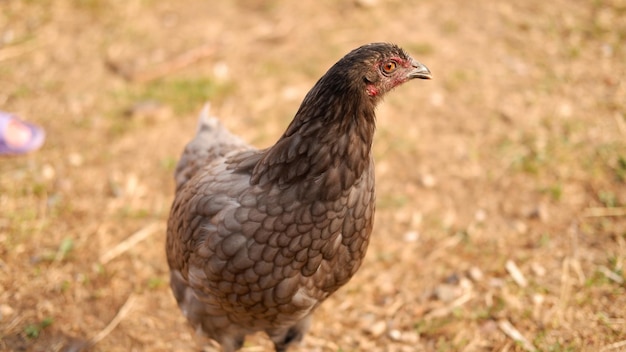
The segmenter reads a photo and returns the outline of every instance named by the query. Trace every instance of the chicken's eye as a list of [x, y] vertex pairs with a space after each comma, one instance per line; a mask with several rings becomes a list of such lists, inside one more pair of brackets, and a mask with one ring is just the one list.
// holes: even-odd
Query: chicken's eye
[[382, 64], [382, 67], [381, 67], [384, 73], [389, 74], [393, 72], [397, 67], [397, 65], [395, 61], [389, 61], [387, 62]]

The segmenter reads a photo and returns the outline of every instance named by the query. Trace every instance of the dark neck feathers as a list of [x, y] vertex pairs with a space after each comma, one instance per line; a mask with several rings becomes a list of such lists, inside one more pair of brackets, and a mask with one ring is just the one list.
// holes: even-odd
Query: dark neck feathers
[[343, 191], [353, 186], [363, 173], [369, 171], [370, 153], [375, 127], [375, 110], [376, 100], [367, 95], [363, 79], [357, 76], [351, 77], [354, 72], [335, 66], [324, 75], [306, 96], [289, 127], [275, 145], [265, 151], [263, 156], [254, 168], [251, 180], [252, 184], [276, 184], [282, 187], [301, 187], [299, 199], [303, 197], [324, 200], [336, 199], [342, 195]]

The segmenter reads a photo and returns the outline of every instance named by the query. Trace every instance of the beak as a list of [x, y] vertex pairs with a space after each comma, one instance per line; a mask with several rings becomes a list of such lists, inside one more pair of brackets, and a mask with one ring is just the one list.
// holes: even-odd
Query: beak
[[424, 65], [414, 60], [413, 59], [412, 65], [413, 69], [409, 72], [408, 77], [410, 79], [418, 78], [421, 79], [432, 79], [432, 75], [429, 69]]

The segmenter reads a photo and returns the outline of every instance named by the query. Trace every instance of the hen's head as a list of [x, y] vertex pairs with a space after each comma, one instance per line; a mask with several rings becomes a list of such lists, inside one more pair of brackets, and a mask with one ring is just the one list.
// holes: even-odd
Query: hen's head
[[353, 50], [333, 66], [328, 72], [331, 77], [335, 74], [339, 77], [344, 76], [347, 82], [350, 82], [351, 88], [360, 90], [376, 100], [380, 98], [386, 93], [401, 84], [415, 78], [424, 79], [432, 79], [431, 73], [428, 68], [408, 55], [405, 51], [395, 45], [387, 43], [373, 43], [365, 45]]
[[431, 74], [428, 68], [411, 57], [396, 45], [385, 43], [372, 43], [355, 49], [342, 58], [323, 75], [305, 97], [295, 117], [279, 141], [265, 152], [262, 159], [255, 165], [251, 180], [253, 184], [264, 182], [275, 182], [283, 186], [302, 182], [306, 183], [299, 189], [303, 192], [300, 196], [326, 200], [337, 199], [367, 171], [370, 164], [370, 153], [375, 127], [375, 107], [385, 94], [399, 85], [415, 78], [430, 79]]

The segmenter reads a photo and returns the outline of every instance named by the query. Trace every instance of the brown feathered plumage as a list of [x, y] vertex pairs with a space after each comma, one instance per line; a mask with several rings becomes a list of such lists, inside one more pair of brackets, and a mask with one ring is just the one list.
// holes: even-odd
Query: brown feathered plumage
[[301, 339], [308, 327], [312, 313], [326, 298], [349, 280], [360, 266], [368, 245], [374, 214], [374, 167], [371, 148], [375, 127], [375, 107], [386, 92], [413, 78], [430, 79], [430, 72], [396, 45], [375, 42], [355, 49], [330, 68], [306, 96], [290, 125], [274, 146], [259, 151], [232, 135], [214, 119], [203, 113], [197, 135], [187, 146], [176, 171], [177, 189], [168, 224], [167, 237], [167, 254], [171, 275], [171, 287], [182, 311], [193, 326], [221, 344], [224, 352], [231, 352], [241, 347], [246, 334], [264, 330], [274, 342], [276, 351], [285, 351], [288, 345]]

